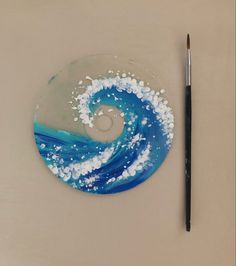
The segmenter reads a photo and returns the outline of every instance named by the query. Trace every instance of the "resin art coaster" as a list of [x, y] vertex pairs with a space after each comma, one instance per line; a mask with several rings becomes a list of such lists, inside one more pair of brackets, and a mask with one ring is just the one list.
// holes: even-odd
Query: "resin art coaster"
[[36, 145], [43, 160], [52, 173], [65, 183], [81, 191], [100, 194], [116, 193], [130, 189], [141, 183], [151, 176], [161, 165], [169, 152], [173, 138], [174, 120], [173, 113], [164, 94], [164, 89], [158, 89], [157, 78], [147, 70], [132, 61], [115, 56], [102, 55], [98, 56], [90, 56], [71, 63], [56, 75], [52, 77], [41, 91], [41, 95], [37, 104], [34, 119], [34, 133]]

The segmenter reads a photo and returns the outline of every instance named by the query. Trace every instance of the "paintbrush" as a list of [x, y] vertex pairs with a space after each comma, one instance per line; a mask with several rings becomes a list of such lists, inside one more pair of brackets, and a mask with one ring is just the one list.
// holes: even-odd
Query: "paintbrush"
[[186, 231], [190, 232], [191, 228], [191, 130], [192, 116], [191, 95], [191, 58], [190, 41], [190, 37], [188, 33], [187, 38], [187, 51], [186, 72], [186, 78], [185, 99], [185, 217]]

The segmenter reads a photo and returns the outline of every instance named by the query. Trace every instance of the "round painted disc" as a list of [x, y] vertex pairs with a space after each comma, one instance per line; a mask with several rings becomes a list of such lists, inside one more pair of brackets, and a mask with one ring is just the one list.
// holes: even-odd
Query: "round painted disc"
[[102, 55], [98, 56], [90, 56], [73, 62], [49, 80], [47, 86], [41, 90], [42, 94], [37, 105], [34, 118], [34, 134], [37, 147], [44, 162], [54, 175], [67, 184], [79, 190], [92, 193], [105, 194], [121, 192], [132, 188], [146, 180], [160, 167], [167, 155], [173, 139], [174, 117], [172, 111], [164, 95], [164, 89], [158, 90], [156, 78], [148, 70], [133, 62], [116, 56]]

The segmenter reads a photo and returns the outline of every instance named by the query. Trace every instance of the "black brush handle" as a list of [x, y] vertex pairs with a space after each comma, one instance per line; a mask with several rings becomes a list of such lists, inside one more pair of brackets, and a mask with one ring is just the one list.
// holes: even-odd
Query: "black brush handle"
[[186, 86], [185, 97], [185, 203], [186, 221], [185, 219], [186, 226], [186, 230], [189, 231], [191, 230], [191, 132], [192, 116], [191, 95], [191, 86]]

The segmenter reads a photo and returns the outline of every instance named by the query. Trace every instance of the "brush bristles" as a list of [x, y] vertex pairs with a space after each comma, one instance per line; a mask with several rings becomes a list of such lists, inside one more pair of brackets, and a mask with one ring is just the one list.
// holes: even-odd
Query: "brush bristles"
[[188, 33], [187, 36], [187, 49], [190, 49], [190, 37]]

